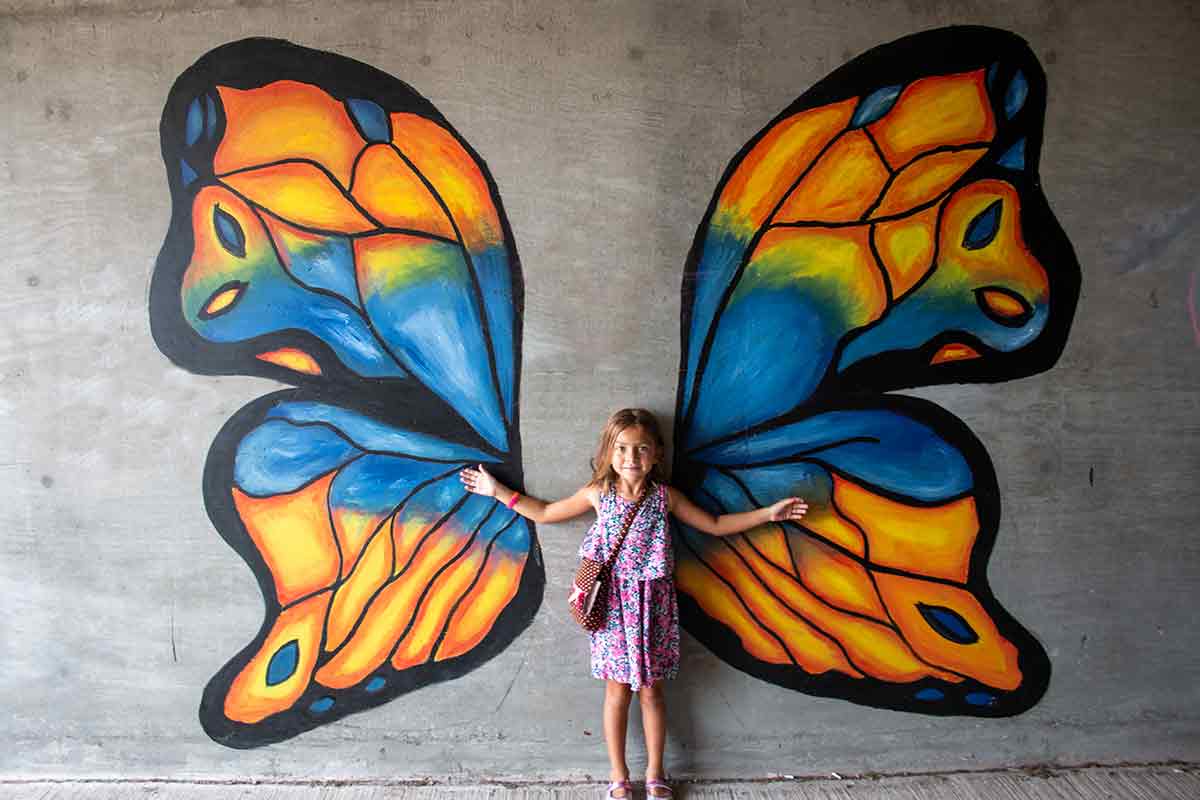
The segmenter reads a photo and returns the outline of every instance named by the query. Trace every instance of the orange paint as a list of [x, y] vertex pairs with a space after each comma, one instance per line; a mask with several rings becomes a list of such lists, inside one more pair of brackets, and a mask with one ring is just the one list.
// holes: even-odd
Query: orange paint
[[340, 647], [364, 612], [368, 602], [376, 592], [391, 575], [393, 556], [391, 538], [386, 530], [380, 530], [373, 538], [349, 576], [337, 589], [330, 609], [325, 647], [326, 651], [333, 651]]
[[418, 611], [411, 630], [401, 643], [392, 657], [392, 666], [399, 671], [429, 660], [437, 638], [444, 627], [451, 608], [461, 597], [477, 574], [484, 561], [482, 549], [477, 541], [461, 556], [434, 580]]
[[840, 476], [834, 475], [834, 498], [839, 508], [865, 532], [869, 545], [870, 561], [875, 564], [964, 583], [968, 576], [970, 555], [979, 529], [973, 496], [934, 506], [913, 506], [886, 498]]
[[279, 605], [284, 606], [303, 596], [328, 587], [339, 577], [339, 555], [329, 523], [327, 507], [329, 486], [336, 474], [336, 469], [293, 493], [263, 498], [252, 497], [235, 488], [231, 489], [235, 507], [253, 543], [262, 556], [272, 576]]
[[872, 235], [876, 250], [888, 275], [891, 286], [893, 302], [901, 299], [932, 269], [938, 216], [940, 206], [935, 205], [923, 211], [895, 221], [878, 223], [873, 228]]
[[280, 366], [303, 374], [316, 375], [322, 374], [320, 367], [314, 358], [305, 351], [294, 348], [282, 348], [277, 350], [261, 353], [256, 356], [259, 360]]
[[445, 212], [420, 178], [390, 145], [376, 144], [367, 147], [357, 165], [353, 183], [352, 194], [365, 209], [385, 226], [420, 231], [455, 240], [456, 234]]
[[971, 346], [961, 343], [949, 343], [941, 347], [932, 357], [930, 361], [932, 365], [980, 358], [981, 354]]
[[284, 220], [300, 226], [338, 233], [354, 234], [373, 231], [378, 227], [359, 212], [341, 188], [334, 184], [322, 171], [308, 163], [284, 163], [235, 173], [222, 178], [222, 182], [248, 199]]
[[256, 89], [243, 90], [222, 86], [217, 87], [226, 117], [226, 128], [214, 158], [214, 170], [218, 176], [237, 170], [287, 159], [305, 159], [320, 163], [333, 174], [343, 187], [348, 186], [354, 159], [365, 144], [347, 114], [343, 105], [315, 86], [283, 79]]
[[837, 140], [796, 186], [773, 219], [771, 223], [804, 222], [817, 222], [837, 223], [858, 221], [878, 197], [890, 175], [867, 136], [861, 129], [846, 133]]
[[918, 79], [905, 88], [890, 111], [878, 121], [868, 126], [890, 166], [897, 170], [925, 151], [938, 147], [990, 142], [995, 134], [995, 123], [985, 84], [985, 69], [972, 72]]
[[872, 218], [897, 215], [934, 200], [942, 195], [987, 152], [986, 145], [974, 148], [956, 151], [932, 153], [918, 158], [908, 165], [898, 174], [884, 195], [877, 209], [873, 211]]
[[441, 661], [453, 658], [468, 652], [478, 645], [492, 628], [499, 615], [508, 605], [516, 594], [525, 561], [524, 557], [517, 558], [497, 549], [493, 549], [475, 585], [466, 595], [446, 627], [445, 634], [433, 660]]

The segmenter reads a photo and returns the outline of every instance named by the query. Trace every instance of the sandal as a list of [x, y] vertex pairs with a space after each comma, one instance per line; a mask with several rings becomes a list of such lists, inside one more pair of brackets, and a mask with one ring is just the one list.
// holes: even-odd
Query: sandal
[[[633, 795], [632, 793], [633, 789], [632, 784], [628, 779], [620, 781], [614, 781], [609, 783], [605, 795], [606, 800], [632, 800]], [[625, 792], [620, 795], [614, 793], [622, 790]]]
[[[647, 779], [645, 782], [646, 798], [654, 798], [658, 800], [668, 800], [674, 797], [674, 793], [672, 787], [664, 781], [656, 779]], [[659, 789], [661, 793], [655, 793], [655, 789]]]

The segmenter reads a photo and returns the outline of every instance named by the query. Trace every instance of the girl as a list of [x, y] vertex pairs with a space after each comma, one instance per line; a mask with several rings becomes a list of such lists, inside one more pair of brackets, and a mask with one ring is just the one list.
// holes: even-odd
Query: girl
[[792, 497], [753, 511], [714, 516], [666, 484], [662, 466], [665, 445], [655, 416], [643, 409], [622, 409], [611, 416], [601, 435], [590, 482], [569, 497], [551, 503], [517, 493], [497, 482], [482, 465], [462, 470], [461, 479], [468, 491], [496, 498], [538, 524], [563, 522], [593, 509], [597, 515], [580, 548], [580, 556], [603, 562], [609, 559], [630, 510], [646, 488], [646, 496], [613, 563], [614, 579], [605, 627], [591, 634], [591, 675], [606, 681], [603, 722], [611, 773], [606, 797], [610, 800], [630, 798], [632, 790], [625, 755], [626, 731], [632, 692], [639, 693], [647, 752], [646, 791], [651, 798], [672, 798], [662, 767], [666, 731], [665, 705], [660, 681], [676, 676], [680, 657], [678, 612], [673, 577], [673, 555], [666, 514], [672, 514], [689, 527], [716, 536], [732, 535], [769, 522], [801, 519], [808, 509], [805, 501]]

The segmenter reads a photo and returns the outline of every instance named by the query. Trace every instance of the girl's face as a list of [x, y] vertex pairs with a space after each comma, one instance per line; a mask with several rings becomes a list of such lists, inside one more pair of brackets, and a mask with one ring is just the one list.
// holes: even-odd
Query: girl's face
[[640, 426], [631, 426], [621, 431], [617, 436], [612, 447], [611, 464], [613, 471], [621, 478], [634, 483], [639, 483], [647, 477], [659, 458], [658, 447], [648, 432]]

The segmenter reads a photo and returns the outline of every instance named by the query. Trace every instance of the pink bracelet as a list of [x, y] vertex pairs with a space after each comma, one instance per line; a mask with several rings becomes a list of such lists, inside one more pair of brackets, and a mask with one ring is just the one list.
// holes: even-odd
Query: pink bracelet
[[512, 497], [506, 504], [507, 508], [511, 510], [514, 508], [520, 497], [519, 493], [514, 492]]

